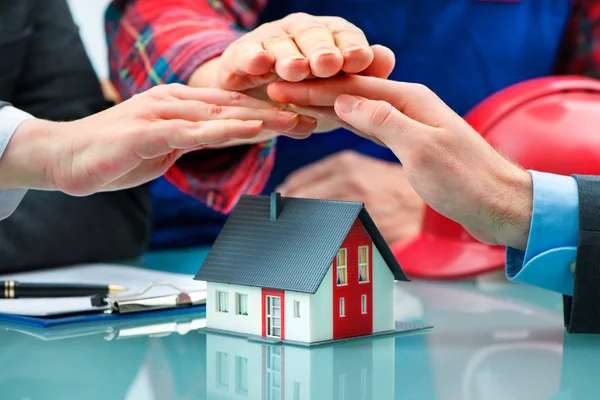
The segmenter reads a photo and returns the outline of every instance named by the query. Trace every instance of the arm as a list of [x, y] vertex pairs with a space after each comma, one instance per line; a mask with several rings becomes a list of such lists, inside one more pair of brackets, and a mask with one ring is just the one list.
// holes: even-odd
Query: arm
[[[217, 12], [205, 0], [178, 0], [166, 2], [152, 0], [122, 1], [112, 2], [106, 14], [107, 39], [111, 44], [109, 53], [111, 78], [120, 96], [125, 99], [161, 83], [190, 83], [190, 78], [195, 70], [209, 60], [220, 55], [228, 46], [240, 36], [240, 27], [249, 30], [255, 23], [265, 1], [250, 1], [244, 4], [226, 0], [224, 9]], [[274, 161], [274, 140], [257, 144], [217, 150], [207, 150], [188, 154], [166, 172], [165, 177], [178, 188], [219, 211], [228, 212], [242, 193], [259, 193], [266, 183]]]
[[[23, 121], [34, 118], [31, 115], [11, 106], [10, 104], [0, 101], [0, 160], [4, 152], [15, 131]], [[12, 214], [25, 195], [26, 189], [7, 189], [5, 190], [0, 190], [0, 221]], [[0, 170], [7, 166], [0, 161]]]

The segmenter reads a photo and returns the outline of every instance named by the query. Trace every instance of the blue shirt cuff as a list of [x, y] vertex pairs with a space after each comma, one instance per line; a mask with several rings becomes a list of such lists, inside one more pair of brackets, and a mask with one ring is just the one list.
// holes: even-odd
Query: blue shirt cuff
[[566, 295], [572, 295], [574, 282], [570, 264], [575, 263], [579, 228], [579, 215], [578, 190], [576, 180], [572, 177], [534, 171], [528, 171], [532, 175], [533, 185], [533, 210], [527, 247], [524, 252], [507, 247], [506, 262], [506, 275], [509, 280], [542, 288]]

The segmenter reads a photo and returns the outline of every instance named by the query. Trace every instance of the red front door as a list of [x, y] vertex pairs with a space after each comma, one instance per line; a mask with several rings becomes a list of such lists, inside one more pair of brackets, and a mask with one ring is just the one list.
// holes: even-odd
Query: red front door
[[284, 325], [284, 292], [280, 290], [263, 289], [262, 290], [262, 336], [277, 338], [283, 340], [285, 339], [284, 332], [285, 334]]
[[333, 338], [338, 339], [371, 334], [373, 330], [372, 305], [372, 242], [361, 222], [357, 218], [333, 263]]

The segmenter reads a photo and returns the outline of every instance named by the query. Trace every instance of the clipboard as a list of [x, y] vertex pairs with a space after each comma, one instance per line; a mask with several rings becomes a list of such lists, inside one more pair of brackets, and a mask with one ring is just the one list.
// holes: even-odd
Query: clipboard
[[85, 297], [57, 299], [24, 299], [0, 300], [0, 323], [4, 323], [44, 328], [77, 324], [113, 323], [122, 320], [135, 320], [144, 319], [156, 313], [175, 316], [204, 310], [206, 297], [206, 282], [193, 281], [193, 275], [170, 273], [123, 265], [90, 264], [43, 271], [25, 273], [1, 277], [15, 280], [48, 282], [75, 281], [93, 283], [122, 283], [131, 289], [126, 293], [111, 295], [102, 299], [105, 304], [93, 304], [94, 297]]
[[125, 318], [99, 320], [89, 324], [62, 325], [47, 327], [39, 327], [10, 324], [0, 324], [0, 329], [13, 331], [45, 341], [53, 341], [94, 336], [101, 336], [104, 341], [117, 341], [142, 337], [168, 336], [175, 334], [184, 335], [202, 328], [206, 327], [205, 311], [204, 307], [193, 307], [185, 309], [160, 310], [152, 313], [140, 313], [132, 314]]

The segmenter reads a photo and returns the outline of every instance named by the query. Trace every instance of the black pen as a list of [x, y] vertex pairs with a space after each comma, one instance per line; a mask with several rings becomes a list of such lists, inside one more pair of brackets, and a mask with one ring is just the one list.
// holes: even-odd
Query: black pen
[[117, 293], [125, 291], [125, 287], [118, 285], [97, 285], [69, 283], [55, 283], [19, 282], [10, 280], [8, 281], [0, 281], [0, 299], [31, 298], [66, 297], [73, 297], [101, 295]]

